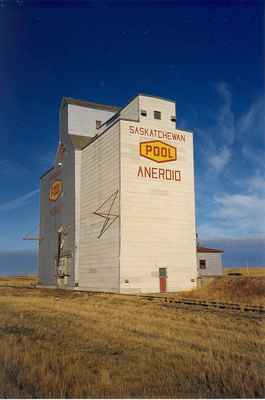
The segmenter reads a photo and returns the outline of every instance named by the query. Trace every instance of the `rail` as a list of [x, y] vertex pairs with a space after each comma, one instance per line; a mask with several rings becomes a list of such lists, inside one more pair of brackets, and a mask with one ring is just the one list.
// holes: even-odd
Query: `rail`
[[[261, 314], [265, 316], [265, 306], [261, 305], [254, 305], [239, 303], [232, 303], [210, 300], [205, 300], [189, 298], [177, 297], [164, 296], [148, 295], [143, 295], [127, 294], [108, 292], [96, 292], [77, 290], [71, 291], [68, 289], [64, 289], [60, 288], [54, 289], [46, 288], [44, 287], [43, 289], [49, 289], [52, 291], [56, 290], [62, 292], [64, 291], [68, 293], [70, 292], [74, 293], [94, 295], [102, 295], [107, 294], [123, 296], [128, 297], [135, 297], [146, 300], [151, 301], [155, 301], [159, 300], [159, 303], [167, 305], [178, 305], [197, 307], [202, 307], [206, 309], [215, 309], [231, 311], [244, 312], [248, 312]], [[0, 289], [8, 288], [19, 289], [42, 289], [34, 284], [27, 286], [18, 286], [6, 284], [0, 284]]]
[[218, 309], [238, 311], [245, 312], [254, 312], [258, 313], [265, 314], [265, 307], [261, 305], [252, 305], [240, 303], [229, 303], [217, 301], [209, 300], [204, 300], [188, 298], [183, 298], [165, 297], [159, 296], [141, 295], [140, 298], [145, 298], [151, 301], [155, 299], [162, 303], [173, 304], [171, 305], [177, 304], [190, 306], [194, 306], [203, 307], [211, 309]]

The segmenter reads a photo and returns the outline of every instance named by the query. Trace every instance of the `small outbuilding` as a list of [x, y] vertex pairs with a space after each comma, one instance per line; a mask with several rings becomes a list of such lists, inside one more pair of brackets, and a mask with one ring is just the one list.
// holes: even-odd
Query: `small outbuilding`
[[224, 275], [223, 274], [223, 264], [222, 260], [223, 250], [216, 249], [198, 246], [197, 249], [197, 256], [198, 274], [198, 278], [205, 278], [203, 277], [212, 278]]

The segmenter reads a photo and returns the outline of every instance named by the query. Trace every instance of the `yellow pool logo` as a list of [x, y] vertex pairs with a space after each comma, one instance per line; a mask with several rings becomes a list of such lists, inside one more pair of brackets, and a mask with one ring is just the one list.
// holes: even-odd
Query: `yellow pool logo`
[[57, 180], [51, 185], [49, 193], [49, 200], [51, 201], [55, 201], [61, 196], [63, 187], [63, 182], [61, 180]]
[[151, 160], [159, 163], [166, 162], [175, 161], [177, 156], [176, 147], [170, 145], [158, 140], [154, 141], [142, 142], [140, 144], [140, 154], [141, 156]]

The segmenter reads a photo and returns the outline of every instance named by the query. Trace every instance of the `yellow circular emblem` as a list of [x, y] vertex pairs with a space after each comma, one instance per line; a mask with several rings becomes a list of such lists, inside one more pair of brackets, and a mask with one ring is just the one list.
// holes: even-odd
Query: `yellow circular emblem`
[[60, 180], [55, 180], [57, 181], [53, 182], [50, 188], [49, 195], [49, 200], [51, 201], [55, 201], [61, 196], [63, 187], [63, 182]]

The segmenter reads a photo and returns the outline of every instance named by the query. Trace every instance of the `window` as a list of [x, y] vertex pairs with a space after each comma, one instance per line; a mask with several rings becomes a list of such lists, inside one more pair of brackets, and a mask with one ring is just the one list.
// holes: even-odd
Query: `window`
[[101, 126], [102, 122], [103, 121], [96, 120], [96, 129], [97, 129]]
[[159, 277], [167, 277], [167, 268], [159, 268]]
[[200, 260], [200, 269], [206, 269], [206, 260]]
[[154, 111], [154, 119], [158, 119], [161, 120], [161, 112], [159, 111]]
[[147, 112], [145, 110], [141, 110], [141, 116], [147, 116]]

